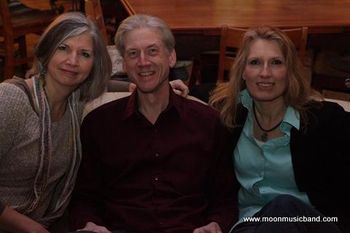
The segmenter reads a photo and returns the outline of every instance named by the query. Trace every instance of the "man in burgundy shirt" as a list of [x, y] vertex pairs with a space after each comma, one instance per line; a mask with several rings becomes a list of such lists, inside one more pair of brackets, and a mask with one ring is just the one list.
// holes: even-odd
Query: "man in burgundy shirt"
[[124, 59], [124, 67], [129, 77], [138, 87], [131, 96], [108, 103], [92, 111], [84, 120], [81, 131], [83, 150], [83, 158], [71, 204], [71, 222], [73, 228], [103, 233], [113, 231], [119, 231], [131, 233], [186, 233], [190, 232], [199, 233], [209, 232], [214, 233], [228, 232], [236, 219], [235, 179], [231, 160], [225, 130], [220, 121], [218, 113], [206, 105], [176, 95], [168, 85], [169, 68], [174, 66], [176, 62], [175, 43], [173, 35], [167, 25], [159, 18], [142, 15], [134, 15], [123, 21], [116, 34], [115, 42]]

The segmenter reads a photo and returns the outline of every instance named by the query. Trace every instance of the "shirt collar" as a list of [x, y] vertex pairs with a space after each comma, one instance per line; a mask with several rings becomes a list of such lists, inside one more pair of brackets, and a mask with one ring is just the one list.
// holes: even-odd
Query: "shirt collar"
[[289, 124], [295, 128], [299, 130], [300, 128], [300, 116], [299, 112], [294, 109], [293, 107], [289, 106], [288, 107], [284, 117], [283, 122], [285, 122]]
[[251, 111], [252, 109], [252, 99], [248, 91], [246, 90], [248, 89], [245, 89], [241, 91], [239, 100], [246, 109], [248, 109], [248, 111]]
[[[169, 98], [169, 102], [167, 108], [162, 112], [165, 112], [173, 109], [180, 114], [180, 115], [184, 113], [184, 107], [183, 103], [185, 99], [185, 98], [181, 96], [176, 94], [172, 89], [170, 85], [168, 86], [170, 86], [169, 91], [170, 91]], [[124, 113], [123, 119], [126, 119], [136, 114], [140, 114], [138, 110], [137, 91], [136, 89], [129, 97], [126, 106]]]
[[[299, 130], [300, 126], [300, 113], [293, 108], [294, 107], [288, 106], [283, 120], [282, 123], [286, 123]], [[247, 90], [248, 89], [245, 89], [241, 91], [239, 100], [246, 109], [248, 109], [249, 112], [252, 112], [252, 98]]]

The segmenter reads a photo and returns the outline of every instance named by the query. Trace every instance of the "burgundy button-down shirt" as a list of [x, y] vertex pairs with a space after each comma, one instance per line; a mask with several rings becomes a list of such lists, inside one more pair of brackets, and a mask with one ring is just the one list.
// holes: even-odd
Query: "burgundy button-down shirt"
[[196, 228], [207, 224], [213, 221], [217, 222], [226, 233], [236, 219], [236, 197], [234, 193], [234, 174], [230, 155], [223, 146], [225, 139], [225, 130], [220, 122], [218, 113], [209, 107], [195, 101], [186, 99], [171, 92], [168, 107], [160, 115], [155, 124], [151, 124], [137, 109], [137, 94], [105, 104], [92, 112], [85, 118], [81, 130], [81, 136], [83, 148], [83, 158], [78, 177], [76, 188], [71, 204], [71, 222], [74, 229], [85, 227], [86, 222], [90, 221], [106, 227], [110, 230], [124, 230], [128, 232], [159, 232], [174, 233], [191, 232]]

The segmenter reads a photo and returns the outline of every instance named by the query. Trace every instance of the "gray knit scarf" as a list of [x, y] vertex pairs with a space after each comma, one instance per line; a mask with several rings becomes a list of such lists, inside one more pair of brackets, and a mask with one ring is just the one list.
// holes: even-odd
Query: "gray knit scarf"
[[[34, 91], [33, 102], [34, 107], [39, 116], [40, 126], [40, 164], [34, 182], [34, 194], [33, 199], [29, 207], [24, 211], [28, 213], [32, 212], [40, 202], [41, 197], [47, 186], [50, 164], [52, 153], [51, 118], [49, 104], [45, 92], [43, 83], [43, 79], [36, 76], [32, 78]], [[79, 131], [80, 127], [79, 119], [77, 115], [78, 111], [78, 102], [79, 90], [72, 93], [68, 100], [68, 106], [70, 113], [72, 132], [66, 132], [68, 133], [72, 133], [73, 137], [73, 147], [71, 163], [65, 176], [60, 182], [59, 186], [56, 190], [61, 192], [54, 208], [50, 214], [50, 218], [55, 219], [63, 214], [68, 203], [75, 183], [77, 173], [81, 159], [81, 151]]]

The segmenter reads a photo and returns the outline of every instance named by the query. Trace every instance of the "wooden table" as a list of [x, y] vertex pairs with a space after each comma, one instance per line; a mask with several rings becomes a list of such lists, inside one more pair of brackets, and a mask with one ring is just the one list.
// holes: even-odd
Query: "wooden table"
[[120, 0], [127, 12], [131, 15], [138, 13], [142, 13], [154, 15], [162, 18], [167, 22], [174, 32], [191, 32], [218, 33], [221, 26], [226, 25], [237, 27], [250, 27], [260, 25], [267, 25], [281, 27], [308, 26], [311, 32], [325, 32], [336, 31], [345, 27], [350, 26], [350, 0], [246, 0]]

